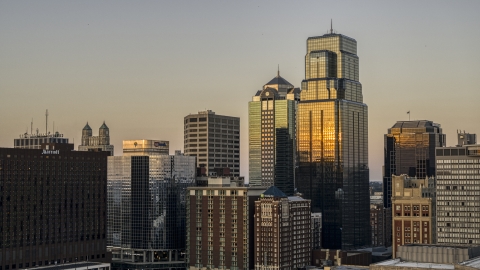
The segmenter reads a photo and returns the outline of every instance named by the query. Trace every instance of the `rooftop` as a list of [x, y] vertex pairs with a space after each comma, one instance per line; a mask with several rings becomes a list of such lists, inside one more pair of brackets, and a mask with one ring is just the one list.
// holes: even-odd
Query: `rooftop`
[[454, 269], [454, 265], [452, 264], [446, 264], [426, 263], [422, 263], [410, 261], [402, 261], [401, 259], [397, 258], [395, 259], [390, 259], [392, 260], [383, 261], [375, 264], [373, 265], [382, 266], [394, 266], [398, 267], [419, 268], [424, 268], [443, 269]]
[[274, 186], [270, 186], [266, 191], [262, 193], [262, 197], [274, 197], [278, 198], [281, 197], [286, 198], [287, 196], [286, 194], [276, 187]]

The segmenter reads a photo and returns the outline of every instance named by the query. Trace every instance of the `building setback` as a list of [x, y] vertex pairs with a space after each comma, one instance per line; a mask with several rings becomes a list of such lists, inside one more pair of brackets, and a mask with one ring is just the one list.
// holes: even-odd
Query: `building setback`
[[22, 149], [0, 148], [0, 249], [0, 269], [22, 269], [41, 266], [86, 261], [109, 262], [111, 258], [106, 251], [106, 212], [107, 152], [73, 152], [73, 144], [43, 143], [40, 149]]
[[480, 244], [480, 145], [466, 145], [458, 147], [436, 148], [436, 167], [437, 179], [436, 183], [437, 199], [437, 244]]
[[368, 107], [363, 101], [362, 86], [359, 80], [359, 59], [357, 55], [357, 43], [355, 39], [336, 33], [332, 31], [326, 35], [307, 38], [307, 52], [305, 58], [305, 78], [302, 82], [302, 87], [297, 112], [297, 134], [298, 168], [295, 179], [296, 188], [307, 199], [311, 199], [312, 212], [321, 212], [323, 221], [322, 238], [324, 248], [337, 249], [352, 249], [370, 245], [371, 240], [369, 226], [369, 178], [368, 155]]
[[310, 206], [310, 201], [297, 196], [288, 197], [276, 187], [272, 186], [263, 193], [259, 199], [255, 202], [254, 231], [254, 261], [256, 270], [283, 269], [287, 270], [303, 268], [311, 264], [312, 240], [312, 224]]
[[208, 175], [218, 169], [229, 168], [230, 172], [232, 176], [240, 176], [240, 119], [237, 117], [218, 115], [214, 112], [210, 110], [197, 112], [199, 114], [190, 114], [184, 118], [184, 147], [185, 155], [197, 157], [197, 167], [205, 169], [202, 175]]
[[145, 140], [124, 141], [124, 156], [113, 156], [108, 158], [108, 248], [113, 252], [112, 269], [135, 269], [139, 268], [160, 269], [185, 269], [185, 250], [186, 188], [195, 185], [195, 157], [185, 156], [178, 151], [173, 155], [162, 154], [165, 149], [164, 141]]
[[392, 219], [393, 233], [392, 256], [394, 258], [398, 257], [397, 251], [399, 246], [410, 244], [430, 244], [435, 243], [435, 181], [433, 177], [422, 179], [412, 178], [405, 175], [398, 176], [392, 175]]
[[274, 185], [288, 195], [293, 195], [294, 191], [294, 176], [296, 149], [295, 128], [296, 111], [300, 90], [281, 77], [278, 71], [277, 76], [264, 85], [263, 89], [258, 91], [249, 104], [249, 184], [252, 186], [261, 186], [268, 187]]
[[195, 270], [206, 269], [253, 269], [253, 223], [253, 203], [265, 189], [258, 188], [249, 188], [244, 186], [243, 178], [225, 177], [202, 177], [197, 187], [188, 187], [187, 210], [187, 261], [188, 269]]

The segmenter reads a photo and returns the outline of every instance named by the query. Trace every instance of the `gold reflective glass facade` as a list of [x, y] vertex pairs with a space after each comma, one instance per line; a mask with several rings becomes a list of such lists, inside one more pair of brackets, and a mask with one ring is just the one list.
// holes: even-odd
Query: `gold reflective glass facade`
[[330, 33], [322, 36], [307, 38], [307, 53], [305, 57], [305, 79], [302, 84], [297, 114], [298, 168], [296, 174], [296, 188], [308, 199], [312, 199], [312, 212], [321, 212], [323, 217], [322, 240], [324, 248], [335, 248], [350, 249], [370, 244], [369, 205], [368, 132], [368, 118], [367, 105], [363, 103], [362, 88], [359, 82], [359, 61], [356, 52], [356, 41], [343, 35]]

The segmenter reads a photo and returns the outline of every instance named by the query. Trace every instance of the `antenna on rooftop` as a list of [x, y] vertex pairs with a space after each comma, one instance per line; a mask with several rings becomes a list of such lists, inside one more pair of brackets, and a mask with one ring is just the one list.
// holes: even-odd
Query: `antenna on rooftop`
[[31, 124], [31, 134], [33, 134], [33, 119], [32, 117]]
[[277, 77], [280, 77], [279, 65], [278, 63], [277, 72]]
[[46, 111], [45, 117], [46, 115], [46, 134], [48, 134], [48, 108]]
[[333, 34], [333, 19], [331, 19], [331, 26], [330, 33]]

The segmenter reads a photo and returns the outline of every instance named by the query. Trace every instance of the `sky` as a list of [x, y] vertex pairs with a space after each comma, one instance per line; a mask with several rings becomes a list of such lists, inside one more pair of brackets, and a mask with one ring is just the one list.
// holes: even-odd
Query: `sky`
[[279, 64], [281, 76], [298, 88], [304, 76], [304, 61], [307, 37], [327, 34], [332, 19], [334, 30], [357, 40], [364, 100], [369, 108], [369, 156], [370, 180], [382, 180], [383, 136], [397, 120], [408, 120], [407, 110], [413, 120], [431, 120], [441, 125], [447, 137], [447, 145], [455, 145], [457, 129], [480, 134], [480, 1], [5, 1], [0, 1], [0, 147], [13, 147], [13, 139], [26, 132], [33, 118], [33, 128], [45, 132], [45, 110], [49, 109], [49, 131], [58, 131], [75, 143], [75, 149], [80, 142], [82, 129], [88, 120], [95, 136], [104, 120], [108, 124], [116, 155], [121, 155], [122, 139], [157, 139], [170, 141], [170, 152], [183, 149], [183, 117], [209, 108], [218, 114], [241, 117], [241, 174], [248, 178], [248, 103], [256, 91], [275, 76]]

